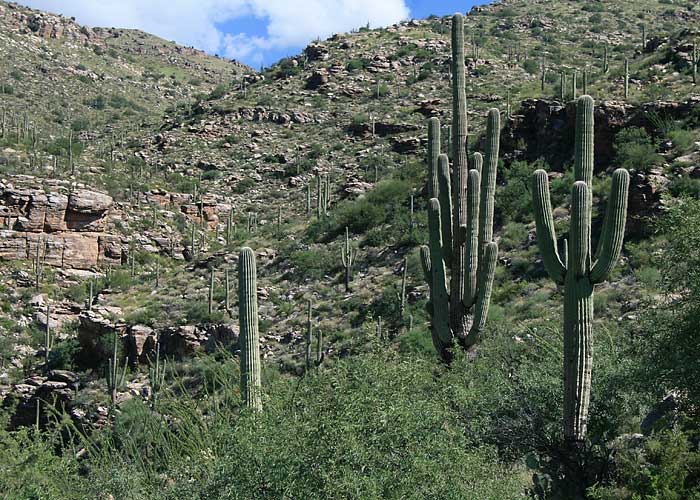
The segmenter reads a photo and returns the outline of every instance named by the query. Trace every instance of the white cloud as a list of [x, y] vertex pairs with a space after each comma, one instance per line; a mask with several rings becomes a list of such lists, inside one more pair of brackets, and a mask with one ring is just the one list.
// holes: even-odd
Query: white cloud
[[[371, 26], [385, 26], [409, 17], [409, 10], [404, 0], [100, 0], [19, 0], [28, 6], [69, 16], [75, 16], [78, 22], [92, 26], [137, 28], [185, 45], [191, 45], [211, 53], [216, 53], [237, 59], [256, 60], [261, 58], [266, 51], [290, 49], [303, 46], [315, 38], [360, 27], [369, 22]], [[219, 26], [251, 15], [259, 18], [265, 29], [260, 33], [225, 33]]]

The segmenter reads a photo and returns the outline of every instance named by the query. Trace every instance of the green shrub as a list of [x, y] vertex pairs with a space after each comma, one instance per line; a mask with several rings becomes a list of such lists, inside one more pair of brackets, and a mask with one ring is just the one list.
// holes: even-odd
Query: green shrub
[[650, 168], [660, 160], [660, 158], [656, 151], [656, 146], [644, 128], [631, 127], [623, 129], [617, 133], [614, 140], [615, 156], [616, 164], [621, 167], [628, 169], [633, 169], [644, 172], [648, 172]]

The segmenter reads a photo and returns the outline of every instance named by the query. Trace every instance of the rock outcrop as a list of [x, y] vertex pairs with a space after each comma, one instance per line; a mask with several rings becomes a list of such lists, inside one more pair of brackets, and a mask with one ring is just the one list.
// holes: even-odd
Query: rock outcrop
[[79, 269], [87, 269], [100, 265], [119, 265], [125, 257], [126, 246], [120, 237], [106, 233], [107, 216], [114, 202], [109, 195], [86, 189], [76, 189], [68, 194], [54, 191], [46, 192], [42, 188], [18, 186], [4, 182], [0, 184], [0, 220], [4, 229], [0, 231], [0, 260], [18, 260], [34, 258], [39, 248], [43, 263], [52, 266]]

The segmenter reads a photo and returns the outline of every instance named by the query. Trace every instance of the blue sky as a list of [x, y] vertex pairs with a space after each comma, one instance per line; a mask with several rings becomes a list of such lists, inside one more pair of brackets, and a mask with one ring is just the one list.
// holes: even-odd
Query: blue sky
[[23, 5], [75, 17], [78, 22], [91, 26], [99, 26], [140, 29], [187, 46], [193, 46], [213, 54], [236, 59], [257, 68], [262, 64], [268, 66], [283, 57], [296, 54], [311, 41], [318, 37], [325, 38], [333, 33], [349, 31], [369, 23], [373, 27], [384, 26], [409, 18], [424, 18], [431, 14], [446, 15], [459, 11], [466, 12], [474, 5], [488, 3], [484, 1], [376, 0], [19, 0]]

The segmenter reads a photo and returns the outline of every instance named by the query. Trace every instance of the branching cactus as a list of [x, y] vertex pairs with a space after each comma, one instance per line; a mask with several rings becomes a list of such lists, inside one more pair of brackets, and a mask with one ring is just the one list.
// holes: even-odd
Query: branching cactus
[[245, 406], [257, 411], [262, 410], [261, 391], [261, 374], [259, 344], [258, 317], [257, 286], [255, 256], [252, 249], [245, 247], [240, 250], [239, 261], [239, 323], [240, 335], [239, 339], [240, 347], [240, 383], [241, 395]]
[[583, 441], [586, 435], [591, 384], [593, 301], [594, 286], [607, 278], [619, 258], [625, 229], [629, 181], [629, 174], [625, 169], [619, 169], [614, 172], [605, 221], [595, 257], [592, 253], [591, 241], [592, 184], [594, 157], [594, 100], [589, 96], [582, 96], [577, 102], [574, 176], [575, 182], [572, 188], [571, 223], [568, 241], [564, 240], [562, 253], [558, 249], [549, 191], [547, 172], [538, 169], [533, 175], [533, 200], [536, 221], [537, 239], [546, 271], [556, 283], [564, 286], [564, 433], [568, 441], [578, 443]]
[[350, 285], [352, 270], [357, 254], [357, 250], [352, 247], [350, 243], [348, 227], [345, 227], [345, 240], [344, 244], [341, 248], [341, 262], [345, 272], [345, 288], [346, 292], [351, 292]]
[[[451, 349], [456, 341], [465, 348], [470, 348], [477, 342], [487, 317], [498, 249], [493, 239], [494, 198], [500, 135], [500, 115], [497, 109], [489, 109], [486, 134], [487, 146], [485, 166], [480, 153], [473, 155], [473, 169], [468, 168], [466, 151], [467, 125], [463, 35], [463, 17], [455, 13], [452, 28], [452, 72], [453, 78], [452, 173], [447, 155], [439, 154], [439, 122], [436, 117], [429, 120], [429, 169], [428, 186], [429, 206], [428, 211], [429, 245], [421, 247], [421, 258], [425, 275], [430, 287], [431, 298], [428, 306], [431, 318], [433, 342], [440, 356], [448, 362], [451, 358]], [[447, 270], [451, 272], [448, 292]]]

